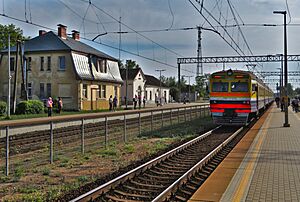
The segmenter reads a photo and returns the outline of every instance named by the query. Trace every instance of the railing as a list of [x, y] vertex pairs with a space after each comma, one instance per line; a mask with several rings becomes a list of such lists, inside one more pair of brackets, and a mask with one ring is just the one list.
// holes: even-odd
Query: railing
[[[44, 158], [38, 157], [34, 155], [44, 155], [45, 158], [48, 152], [48, 162], [53, 163], [55, 159], [62, 155], [68, 155], [66, 150], [78, 153], [79, 149], [83, 155], [89, 150], [92, 151], [101, 147], [107, 148], [110, 143], [115, 142], [127, 142], [128, 140], [149, 132], [152, 132], [158, 129], [175, 124], [186, 122], [201, 117], [210, 116], [209, 104], [195, 105], [176, 107], [177, 108], [169, 107], [157, 108], [112, 112], [73, 115], [53, 117], [48, 117], [24, 120], [4, 121], [0, 122], [0, 130], [5, 130], [6, 137], [0, 139], [3, 146], [5, 146], [5, 174], [9, 175], [11, 163], [11, 150], [17, 153], [21, 151], [14, 151], [18, 146], [18, 135], [12, 135], [11, 130], [23, 130], [27, 129], [35, 130], [36, 127], [40, 127], [39, 132], [33, 131], [21, 134], [27, 136], [30, 143], [30, 138], [36, 137], [41, 138], [40, 142], [33, 142], [30, 149], [36, 148], [43, 148], [36, 154], [24, 155], [23, 159], [26, 163]], [[47, 162], [40, 162], [37, 164], [44, 164]], [[0, 165], [4, 163], [1, 159]], [[1, 155], [4, 156], [2, 149]], [[14, 143], [13, 147], [10, 143]]]

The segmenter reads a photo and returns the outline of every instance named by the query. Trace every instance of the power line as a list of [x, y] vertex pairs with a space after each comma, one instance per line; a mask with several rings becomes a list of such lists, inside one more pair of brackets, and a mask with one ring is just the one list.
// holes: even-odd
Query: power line
[[[14, 20], [20, 22], [27, 24], [29, 24], [38, 27], [50, 30], [56, 32], [56, 29], [51, 28], [43, 25], [31, 22], [14, 17], [3, 14], [0, 14], [0, 16]], [[120, 49], [122, 52], [123, 52], [140, 57], [141, 58], [161, 64], [177, 69], [179, 67], [166, 63], [162, 62], [158, 60], [152, 59], [148, 57], [138, 54], [132, 52], [124, 49]], [[86, 37], [80, 37], [83, 39], [92, 42], [97, 43], [104, 46], [117, 50], [119, 50], [119, 49], [119, 48], [113, 46], [100, 42], [93, 41], [90, 39], [84, 38]], [[182, 70], [190, 73], [194, 73], [193, 71], [189, 71], [189, 70], [184, 69]]]
[[288, 0], [285, 1], [288, 13], [289, 17], [289, 22], [286, 24], [290, 24], [291, 20], [291, 15], [288, 4]]
[[[122, 25], [134, 32], [138, 34], [144, 38], [150, 41], [160, 47], [167, 50], [172, 53], [178, 56], [183, 57], [181, 54], [179, 54], [176, 52], [154, 41], [148, 37], [138, 32], [132, 28], [130, 27], [126, 24], [122, 22], [120, 22]], [[95, 5], [96, 4], [91, 3], [94, 7], [117, 22], [119, 22], [119, 20], [114, 17], [110, 14], [104, 10]]]
[[174, 15], [170, 4], [170, 0], [167, 0], [168, 2], [169, 9], [172, 16], [172, 20], [171, 24], [169, 28], [170, 30], [173, 26], [174, 20]]

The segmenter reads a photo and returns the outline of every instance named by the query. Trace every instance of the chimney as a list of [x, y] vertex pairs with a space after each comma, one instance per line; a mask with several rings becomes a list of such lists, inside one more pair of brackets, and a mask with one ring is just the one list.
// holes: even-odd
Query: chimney
[[81, 40], [80, 39], [80, 32], [76, 31], [77, 30], [72, 30], [72, 38], [77, 41]]
[[67, 38], [67, 34], [66, 29], [67, 31], [67, 26], [60, 24], [56, 25], [58, 26], [58, 36], [62, 38], [62, 39], [66, 39]]
[[45, 30], [39, 30], [39, 36], [41, 36], [47, 33]]

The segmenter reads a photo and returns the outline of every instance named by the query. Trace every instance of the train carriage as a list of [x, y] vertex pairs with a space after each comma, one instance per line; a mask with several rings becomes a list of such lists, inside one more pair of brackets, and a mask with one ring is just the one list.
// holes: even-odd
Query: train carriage
[[273, 101], [273, 93], [271, 89], [266, 85], [256, 76], [252, 73], [247, 71], [235, 70], [231, 70], [226, 71], [222, 71], [216, 72], [211, 75], [209, 80], [210, 100], [210, 108], [212, 116], [214, 123], [225, 125], [245, 125], [251, 117], [256, 116], [258, 112], [262, 110]]

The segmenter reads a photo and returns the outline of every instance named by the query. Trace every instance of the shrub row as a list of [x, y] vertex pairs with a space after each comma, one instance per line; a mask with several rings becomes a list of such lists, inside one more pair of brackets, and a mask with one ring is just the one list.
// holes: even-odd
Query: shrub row
[[27, 101], [22, 101], [17, 105], [16, 114], [36, 114], [43, 113], [44, 111], [44, 105], [42, 101], [36, 100], [31, 100]]
[[0, 101], [0, 116], [5, 114], [6, 112], [7, 105], [6, 102]]

